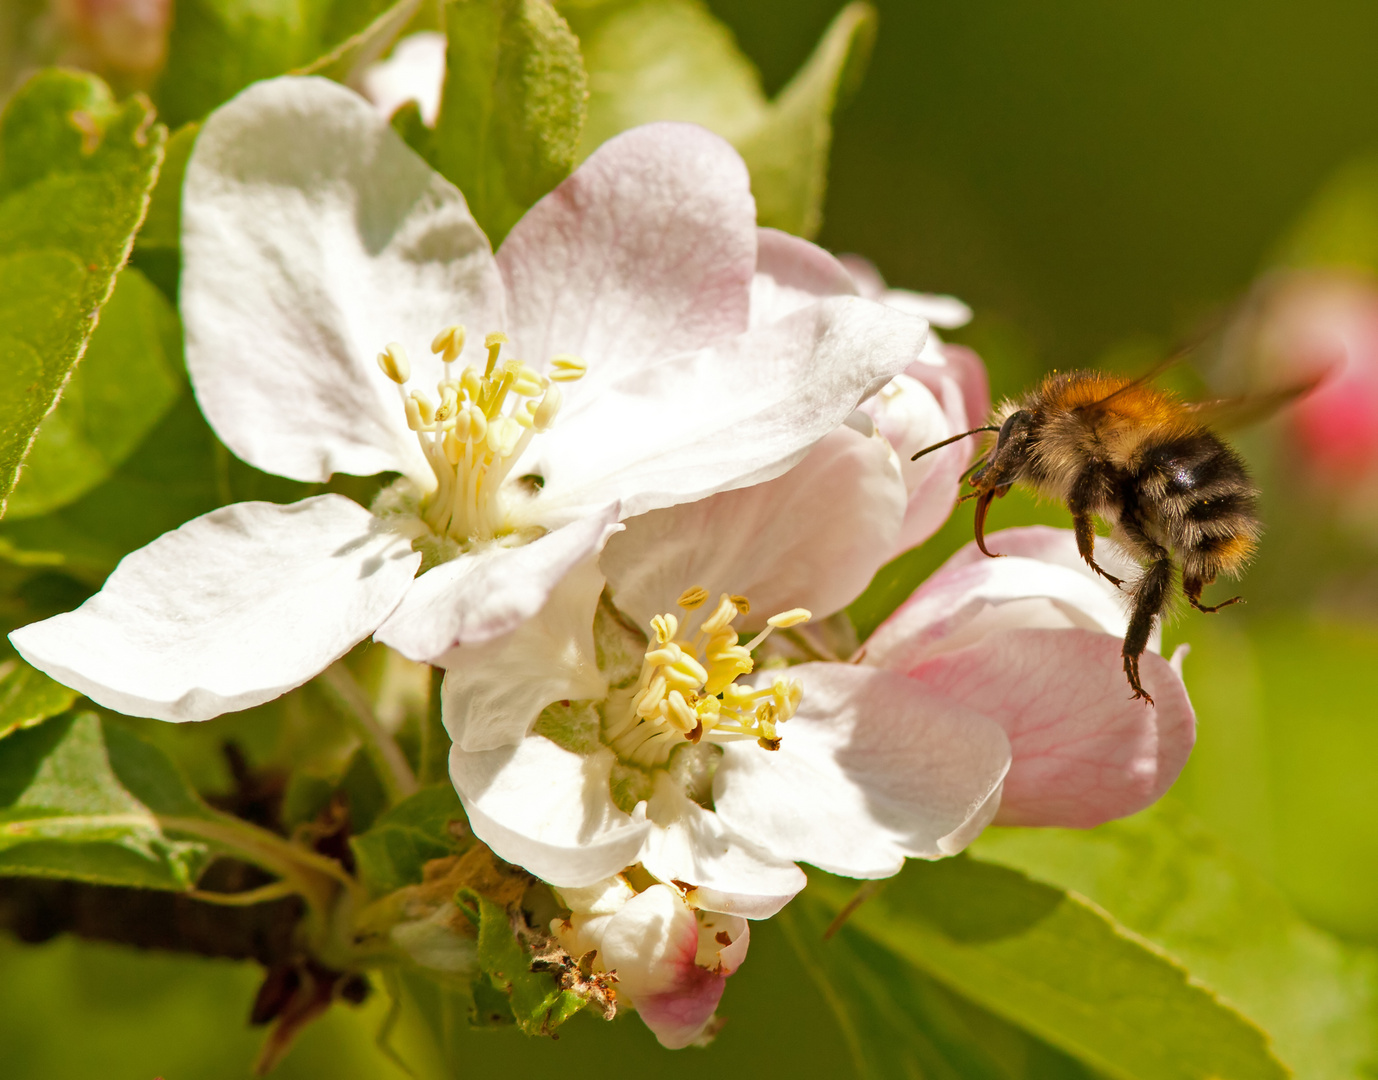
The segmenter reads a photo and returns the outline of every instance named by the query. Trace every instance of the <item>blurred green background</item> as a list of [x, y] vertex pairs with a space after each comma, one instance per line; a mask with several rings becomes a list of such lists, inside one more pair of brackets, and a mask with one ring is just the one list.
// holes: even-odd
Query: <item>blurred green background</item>
[[[822, 244], [836, 251], [864, 253], [897, 286], [959, 295], [977, 311], [974, 323], [953, 336], [983, 353], [996, 396], [1018, 392], [1046, 369], [1153, 357], [1242, 294], [1322, 183], [1344, 163], [1378, 146], [1378, 6], [1347, 0], [1127, 4], [878, 0], [881, 27], [865, 84], [837, 123]], [[1268, 428], [1243, 444], [1266, 488], [1264, 554], [1241, 588], [1251, 603], [1212, 619], [1193, 613], [1168, 628], [1168, 641], [1192, 643], [1185, 673], [1200, 714], [1199, 748], [1173, 795], [1248, 864], [1273, 881], [1312, 924], [1354, 945], [1354, 964], [1369, 964], [1378, 936], [1378, 793], [1369, 764], [1378, 758], [1378, 715], [1368, 683], [1378, 669], [1378, 612], [1350, 603], [1342, 615], [1325, 601], [1345, 575], [1373, 565], [1374, 548], [1362, 537], [1334, 529], [1287, 485], [1278, 433]], [[147, 955], [62, 940], [33, 948], [0, 941], [0, 1071], [12, 1077], [204, 1080], [245, 1076], [258, 1040], [244, 1025], [256, 972], [229, 964]], [[846, 1038], [777, 924], [757, 927], [749, 961], [729, 983], [724, 1005], [730, 1023], [712, 1049], [665, 1055], [635, 1020], [603, 1025], [580, 1015], [555, 1046], [506, 1032], [458, 1032], [451, 1073], [642, 1068], [668, 1078], [701, 1074], [848, 1075]], [[710, 6], [732, 29], [773, 93], [799, 68], [839, 6], [833, 0], [715, 0]], [[379, 995], [357, 1015], [339, 1008], [307, 1033], [279, 1076], [403, 1077], [371, 1042], [384, 1009]], [[906, 590], [971, 536], [966, 507], [926, 546], [883, 573], [875, 588]], [[992, 528], [1038, 521], [1066, 525], [1066, 513], [1014, 495], [992, 510]], [[443, 1067], [412, 1014], [404, 1018], [395, 1043], [423, 1075]]]

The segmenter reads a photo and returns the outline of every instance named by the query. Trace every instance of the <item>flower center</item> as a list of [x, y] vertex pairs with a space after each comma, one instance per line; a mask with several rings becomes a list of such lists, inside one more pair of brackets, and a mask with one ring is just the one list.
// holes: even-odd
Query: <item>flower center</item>
[[[778, 676], [770, 685], [756, 689], [736, 683], [755, 669], [751, 653], [775, 629], [807, 622], [812, 613], [799, 607], [770, 617], [765, 630], [743, 645], [731, 623], [750, 609], [746, 597], [725, 595], [692, 635], [681, 637], [681, 619], [669, 612], [651, 620], [653, 639], [647, 647], [637, 683], [626, 692], [630, 697], [609, 703], [604, 728], [605, 740], [624, 762], [644, 766], [663, 765], [678, 745], [703, 741], [722, 742], [751, 738], [768, 751], [780, 748], [779, 728], [798, 708], [803, 690], [797, 680]], [[709, 595], [702, 587], [685, 590], [676, 603], [688, 614], [703, 606]]]
[[485, 339], [488, 356], [484, 372], [467, 365], [456, 378], [452, 369], [465, 344], [465, 328], [457, 325], [444, 328], [432, 341], [432, 352], [441, 356], [445, 372], [436, 389], [438, 401], [417, 390], [404, 389], [410, 377], [410, 362], [401, 346], [393, 342], [377, 357], [380, 368], [398, 385], [409, 428], [416, 433], [421, 449], [436, 476], [436, 488], [422, 498], [419, 513], [432, 532], [462, 544], [477, 540], [491, 540], [508, 530], [501, 496], [504, 482], [536, 433], [549, 429], [564, 400], [557, 383], [578, 380], [587, 368], [576, 356], [554, 356], [549, 375], [542, 375], [517, 358], [499, 361], [500, 348], [509, 341], [503, 333], [489, 333]]

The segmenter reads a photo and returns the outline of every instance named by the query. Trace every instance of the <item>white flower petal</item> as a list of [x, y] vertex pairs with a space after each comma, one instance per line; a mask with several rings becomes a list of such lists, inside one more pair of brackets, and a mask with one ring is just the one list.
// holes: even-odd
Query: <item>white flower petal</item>
[[446, 39], [444, 34], [434, 31], [423, 31], [401, 39], [386, 60], [371, 65], [364, 71], [360, 81], [362, 91], [383, 118], [390, 118], [397, 109], [410, 100], [417, 102], [423, 123], [433, 127], [438, 115], [446, 65]]
[[844, 664], [808, 664], [790, 669], [803, 685], [801, 710], [781, 728], [782, 748], [770, 753], [750, 743], [729, 743], [714, 780], [714, 805], [727, 827], [777, 854], [853, 877], [886, 877], [898, 871], [905, 857], [935, 857], [953, 853], [961, 842], [971, 839], [973, 819], [990, 819], [1002, 780], [1010, 764], [1010, 745], [1003, 731], [988, 719], [954, 701], [930, 693], [903, 675]]
[[857, 298], [839, 297], [810, 305], [771, 325], [739, 336], [721, 346], [650, 362], [561, 413], [555, 425], [531, 445], [546, 486], [536, 501], [544, 514], [571, 513], [581, 507], [619, 500], [625, 517], [773, 478], [800, 460], [813, 444], [841, 424], [857, 405], [915, 358], [927, 332], [923, 323]]
[[[968, 646], [994, 630], [1021, 628], [1080, 628], [1123, 637], [1127, 624], [1125, 596], [1090, 570], [1077, 554], [1073, 532], [1042, 527], [1004, 530], [987, 536], [987, 548], [1005, 557], [987, 558], [971, 544], [957, 552], [878, 628], [866, 643], [865, 663], [894, 670], [908, 670], [927, 656]], [[1139, 570], [1111, 543], [1102, 539], [1097, 544], [1097, 561], [1112, 573], [1132, 579]]]
[[817, 619], [834, 613], [855, 598], [893, 553], [906, 507], [905, 489], [891, 451], [883, 439], [865, 436], [844, 425], [826, 437], [795, 467], [773, 481], [642, 515], [627, 522], [625, 532], [611, 539], [600, 561], [617, 605], [643, 628], [657, 614], [675, 610], [675, 601], [687, 586], [704, 586], [714, 599], [722, 593], [746, 595], [753, 608], [738, 624], [743, 628], [761, 627], [770, 615], [795, 607], [808, 608]]
[[958, 328], [970, 321], [973, 312], [966, 304], [954, 297], [938, 294], [924, 294], [901, 289], [890, 289], [876, 267], [868, 260], [856, 255], [848, 254], [840, 257], [839, 261], [850, 274], [860, 295], [914, 314], [941, 328]]
[[[424, 573], [374, 637], [418, 662], [436, 662], [457, 646], [489, 643], [509, 634], [545, 608], [554, 590], [568, 573], [600, 552], [611, 533], [618, 531], [616, 506], [607, 506], [531, 542], [511, 547], [493, 545], [463, 554]], [[453, 666], [460, 659], [446, 658], [442, 666]]]
[[759, 228], [757, 232], [757, 263], [751, 286], [750, 326], [754, 328], [769, 324], [814, 301], [831, 296], [858, 295], [857, 287], [847, 269], [827, 251], [799, 237], [772, 228]]
[[439, 660], [447, 669], [443, 686], [443, 721], [453, 741], [467, 751], [487, 750], [522, 741], [547, 705], [562, 699], [586, 700], [604, 697], [608, 684], [597, 667], [592, 630], [593, 617], [604, 582], [592, 556], [571, 570], [556, 586], [544, 608], [513, 631], [484, 644], [459, 647]]
[[420, 560], [405, 539], [379, 529], [374, 516], [343, 496], [328, 494], [287, 506], [241, 502], [196, 518], [123, 559], [99, 592], [76, 610], [15, 631], [10, 638], [28, 662], [113, 710], [176, 722], [205, 719], [266, 702], [310, 679], [364, 638], [382, 621], [410, 586]]
[[614, 755], [604, 747], [587, 756], [571, 752], [540, 736], [529, 737], [516, 746], [471, 753], [453, 745], [450, 757], [451, 777], [475, 834], [499, 856], [557, 887], [587, 887], [612, 876], [635, 861], [650, 827], [643, 817], [625, 814], [612, 803], [609, 784]]
[[527, 212], [506, 237], [498, 256], [509, 297], [509, 332], [518, 354], [539, 369], [561, 352], [579, 355], [590, 364], [585, 380], [569, 387], [569, 400], [598, 393], [602, 384], [640, 369], [643, 363], [700, 347], [743, 331], [747, 326], [750, 283], [756, 257], [755, 207], [744, 162], [726, 141], [699, 126], [677, 123], [656, 123], [632, 129], [605, 142], [564, 182]]
[[733, 833], [719, 816], [693, 802], [667, 772], [658, 773], [647, 813], [652, 825], [639, 859], [647, 871], [661, 881], [681, 883], [691, 905], [750, 918], [768, 918], [776, 913], [806, 885], [806, 875], [788, 859], [776, 856], [769, 850]]
[[241, 458], [267, 471], [305, 481], [326, 481], [334, 471], [364, 475], [398, 469], [428, 486], [435, 481], [406, 423], [397, 388], [378, 368], [375, 355], [393, 341], [405, 346], [417, 384], [431, 393], [442, 368], [428, 348], [432, 335], [451, 322], [470, 326], [470, 355], [481, 358], [484, 331], [502, 326], [501, 282], [495, 262], [460, 193], [415, 155], [362, 97], [326, 79], [286, 77], [252, 85], [206, 120], [188, 166], [184, 190], [181, 301], [188, 369], [202, 410], [222, 440]]

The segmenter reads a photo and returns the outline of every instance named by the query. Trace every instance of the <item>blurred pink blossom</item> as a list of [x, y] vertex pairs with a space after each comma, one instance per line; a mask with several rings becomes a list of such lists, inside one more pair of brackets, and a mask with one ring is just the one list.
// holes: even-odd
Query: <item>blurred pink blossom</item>
[[104, 74], [117, 74], [139, 79], [149, 78], [161, 68], [166, 58], [168, 33], [171, 20], [171, 0], [55, 0], [54, 10], [62, 31], [70, 43], [67, 61]]

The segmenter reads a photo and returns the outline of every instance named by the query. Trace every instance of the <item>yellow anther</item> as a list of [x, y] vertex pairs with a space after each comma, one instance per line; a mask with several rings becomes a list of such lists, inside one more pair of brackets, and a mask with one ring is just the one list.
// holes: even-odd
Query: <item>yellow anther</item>
[[569, 354], [560, 354], [553, 357], [551, 361], [549, 376], [552, 380], [559, 382], [574, 381], [582, 377], [586, 372], [587, 366], [579, 357]]
[[747, 597], [740, 595], [731, 595], [729, 598], [740, 614], [745, 615], [749, 614], [750, 610], [750, 603]]
[[451, 465], [457, 465], [463, 456], [463, 440], [468, 436], [460, 436], [456, 430], [451, 430], [446, 432], [443, 442], [443, 449], [447, 459]]
[[487, 417], [481, 409], [472, 404], [468, 404], [464, 411], [469, 423], [469, 439], [476, 444], [484, 442], [486, 438], [489, 426]]
[[707, 600], [709, 595], [706, 589], [699, 587], [691, 587], [683, 591], [677, 601], [677, 606], [687, 611], [697, 610]]
[[405, 384], [409, 379], [411, 370], [409, 360], [401, 344], [394, 342], [388, 344], [385, 350], [379, 353], [377, 359], [380, 368], [388, 378], [400, 385]]
[[656, 615], [651, 621], [651, 626], [656, 638], [657, 643], [662, 646], [672, 641], [678, 631], [678, 618], [672, 614]]
[[404, 403], [404, 410], [409, 429], [413, 431], [419, 431], [424, 425], [420, 408], [415, 397], [408, 397]]
[[522, 435], [522, 427], [515, 421], [508, 417], [498, 417], [488, 424], [486, 439], [486, 444], [493, 453], [501, 457], [509, 456], [515, 448]]
[[768, 625], [775, 628], [788, 628], [808, 621], [812, 616], [808, 609], [800, 608], [795, 608], [776, 614], [767, 620]]
[[465, 329], [462, 325], [456, 324], [442, 329], [435, 337], [431, 344], [431, 351], [435, 354], [443, 354], [442, 359], [445, 364], [453, 363], [462, 352], [465, 342]]
[[435, 420], [435, 407], [426, 395], [418, 391], [413, 391], [408, 399], [414, 403], [418, 411], [418, 415], [422, 426], [430, 426]]
[[458, 411], [459, 405], [458, 396], [453, 385], [442, 384], [441, 401], [434, 414], [434, 418], [437, 423], [443, 423], [452, 419]]
[[557, 386], [551, 385], [545, 392], [539, 403], [535, 407], [531, 414], [535, 430], [543, 431], [549, 428], [562, 405], [563, 397], [562, 393]]
[[681, 692], [677, 689], [671, 691], [667, 697], [666, 702], [668, 718], [683, 732], [687, 733], [699, 726], [699, 718], [697, 712], [689, 705]]
[[470, 401], [477, 401], [481, 391], [481, 378], [474, 368], [466, 366], [461, 376], [460, 381], [461, 388]]
[[710, 635], [718, 634], [728, 627], [737, 616], [738, 610], [728, 595], [724, 593], [720, 598], [719, 602], [713, 613], [701, 623], [701, 631]]

